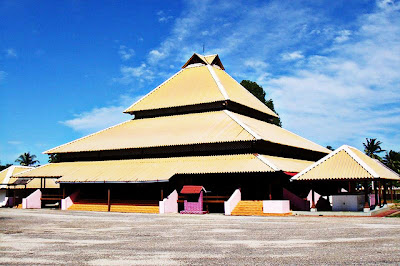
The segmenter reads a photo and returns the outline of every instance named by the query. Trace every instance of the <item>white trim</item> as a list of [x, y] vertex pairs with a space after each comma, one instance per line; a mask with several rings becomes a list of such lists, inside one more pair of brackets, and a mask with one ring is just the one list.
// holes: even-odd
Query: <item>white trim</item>
[[255, 156], [270, 167], [275, 171], [281, 171], [281, 169], [279, 169], [276, 165], [271, 162], [266, 158], [259, 154], [258, 154]]
[[345, 145], [344, 150], [357, 162], [368, 172], [375, 178], [380, 178], [380, 176], [369, 166], [360, 158], [351, 150], [349, 146]]
[[231, 111], [227, 110], [223, 110], [226, 114], [242, 127], [255, 138], [258, 140], [262, 139], [261, 136], [260, 136], [244, 123], [237, 118]]
[[169, 79], [166, 80], [158, 86], [145, 95], [125, 110], [122, 112], [127, 113], [129, 114], [130, 113], [126, 111], [131, 108], [138, 103], [155, 91], [169, 81], [182, 72], [185, 69], [182, 69], [180, 70], [169, 78]]
[[294, 176], [289, 180], [293, 181], [298, 179], [298, 178], [306, 173], [312, 169], [316, 167], [322, 163], [327, 160], [341, 151], [345, 149], [346, 145], [342, 145], [342, 146], [335, 150], [330, 153], [316, 162], [305, 169]]
[[[8, 168], [7, 168], [0, 172], [2, 172], [8, 170], [8, 171], [2, 183], [3, 185], [0, 186], [0, 188], [6, 188], [8, 183], [9, 183], [10, 178], [13, 176], [14, 169], [17, 168], [26, 168], [29, 170], [21, 172], [22, 173], [26, 172], [30, 170], [34, 169], [34, 167], [25, 166], [21, 166], [13, 165]], [[18, 174], [20, 174], [19, 172]]]
[[225, 100], [229, 100], [229, 97], [224, 87], [218, 77], [214, 71], [212, 66], [208, 64], [207, 63], [207, 67], [212, 76], [218, 87], [223, 96], [224, 96]]

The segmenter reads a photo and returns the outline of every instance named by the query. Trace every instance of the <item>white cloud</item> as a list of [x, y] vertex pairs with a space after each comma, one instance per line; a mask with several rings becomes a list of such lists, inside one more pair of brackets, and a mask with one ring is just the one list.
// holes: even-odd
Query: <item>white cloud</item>
[[149, 60], [151, 63], [155, 63], [159, 60], [165, 57], [166, 55], [164, 53], [157, 50], [151, 50], [149, 53]]
[[24, 142], [16, 140], [15, 140], [12, 140], [8, 141], [8, 144], [15, 145], [20, 145]]
[[130, 84], [134, 81], [144, 82], [145, 81], [151, 81], [155, 78], [153, 73], [144, 62], [140, 66], [136, 67], [123, 66], [120, 68], [121, 76], [121, 77], [112, 79], [116, 82], [118, 82], [125, 85]]
[[17, 57], [17, 53], [16, 53], [15, 49], [11, 48], [9, 48], [5, 50], [5, 53], [6, 57], [12, 58], [16, 58]]
[[168, 22], [168, 21], [173, 19], [174, 17], [170, 15], [169, 15], [164, 11], [161, 10], [156, 13], [158, 17], [158, 21], [161, 22]]
[[348, 40], [352, 33], [350, 30], [342, 30], [338, 32], [338, 36], [336, 38], [335, 36], [335, 41], [339, 43], [344, 42]]
[[296, 60], [304, 58], [304, 56], [301, 51], [294, 51], [296, 52], [286, 53], [282, 54], [282, 59], [286, 61], [289, 61]]
[[142, 96], [133, 97], [133, 98], [126, 95], [121, 95], [119, 101], [121, 105], [115, 105], [97, 108], [93, 108], [92, 110], [75, 115], [75, 118], [68, 120], [64, 121], [60, 121], [60, 123], [71, 128], [76, 131], [85, 134], [87, 134], [95, 132], [126, 121], [132, 118], [132, 116], [123, 113], [124, 110], [132, 104], [141, 98]]
[[124, 61], [128, 60], [135, 55], [135, 54], [134, 50], [129, 48], [124, 45], [120, 45], [119, 50], [118, 52], [122, 60], [124, 60]]
[[393, 149], [399, 149], [398, 137], [400, 118], [400, 96], [398, 92], [400, 80], [400, 73], [396, 70], [400, 69], [400, 18], [396, 12], [396, 6], [391, 8], [385, 5], [385, 9], [381, 8], [372, 13], [361, 16], [356, 34], [357, 38], [343, 42], [337, 42], [331, 48], [330, 53], [324, 56], [311, 56], [303, 66], [294, 70], [291, 74], [271, 78], [264, 85], [270, 89], [285, 126], [292, 130], [297, 131], [321, 143], [338, 146], [344, 143], [356, 143], [361, 144], [365, 137], [376, 137], [382, 140]]
[[4, 80], [6, 78], [7, 74], [5, 71], [0, 71], [0, 81]]

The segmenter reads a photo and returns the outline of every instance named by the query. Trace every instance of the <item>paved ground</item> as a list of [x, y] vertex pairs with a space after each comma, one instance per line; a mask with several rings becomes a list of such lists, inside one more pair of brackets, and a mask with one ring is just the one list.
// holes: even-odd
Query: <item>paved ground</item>
[[75, 264], [91, 265], [95, 264], [110, 265], [136, 264], [143, 265], [227, 264], [244, 264], [248, 265], [275, 264], [340, 264], [359, 263], [382, 264], [400, 264], [400, 218], [365, 218], [291, 217], [226, 217], [222, 215], [206, 215], [202, 216], [184, 215], [157, 215], [81, 212], [49, 210], [0, 209], [0, 264]]

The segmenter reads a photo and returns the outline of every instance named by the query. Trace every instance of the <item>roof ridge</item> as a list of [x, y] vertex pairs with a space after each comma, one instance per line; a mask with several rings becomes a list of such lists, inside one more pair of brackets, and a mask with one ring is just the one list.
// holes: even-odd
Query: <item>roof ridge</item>
[[280, 171], [281, 169], [274, 164], [262, 155], [258, 154], [255, 156], [264, 163], [266, 164], [274, 170], [276, 171]]
[[229, 100], [229, 96], [223, 85], [218, 77], [212, 68], [212, 66], [208, 64], [207, 67], [212, 77], [216, 83], [218, 88], [223, 96], [224, 96], [225, 100]]
[[[376, 178], [380, 178], [380, 176], [367, 164], [356, 154], [351, 150], [350, 146], [344, 145], [345, 146], [344, 149], [356, 162], [368, 172], [374, 177]], [[352, 148], [354, 148], [353, 146]]]
[[257, 140], [262, 139], [260, 135], [259, 135], [255, 132], [248, 126], [237, 117], [234, 114], [234, 113], [228, 110], [223, 110], [228, 116], [238, 124], [251, 135]]
[[333, 151], [311, 165], [300, 172], [294, 176], [289, 180], [293, 181], [296, 180], [301, 176], [320, 165], [322, 163], [326, 161], [330, 158], [337, 154], [344, 149], [345, 145], [342, 145], [342, 146]]

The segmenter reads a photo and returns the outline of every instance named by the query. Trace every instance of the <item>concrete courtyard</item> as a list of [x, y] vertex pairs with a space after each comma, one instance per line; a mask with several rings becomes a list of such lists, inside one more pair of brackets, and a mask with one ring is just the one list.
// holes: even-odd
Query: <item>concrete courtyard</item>
[[111, 265], [195, 265], [222, 264], [226, 265], [301, 264], [347, 264], [351, 263], [374, 264], [400, 264], [400, 218], [371, 218], [291, 217], [228, 217], [216, 214], [199, 216], [193, 215], [157, 215], [39, 210], [0, 209], [0, 265], [38, 264]]

